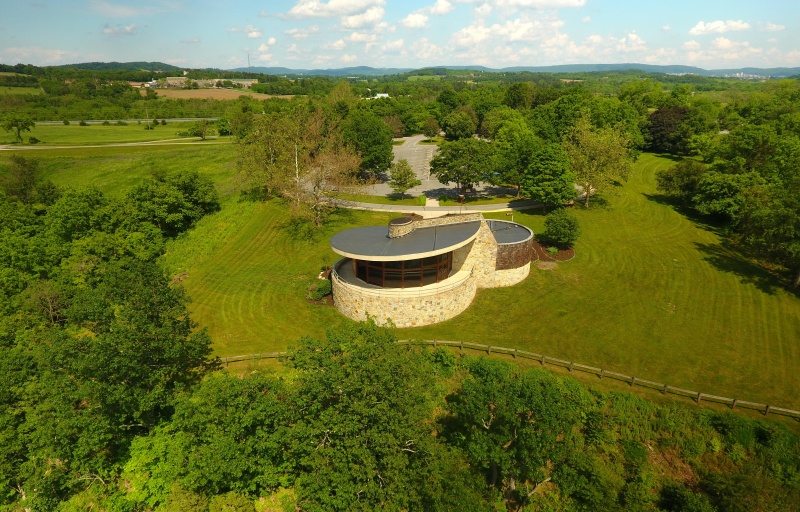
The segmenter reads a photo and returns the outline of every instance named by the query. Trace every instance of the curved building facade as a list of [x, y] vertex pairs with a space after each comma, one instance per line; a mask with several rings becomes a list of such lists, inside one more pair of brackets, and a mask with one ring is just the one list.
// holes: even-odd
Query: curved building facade
[[420, 220], [405, 217], [391, 221], [388, 226], [369, 226], [340, 232], [331, 238], [331, 249], [345, 257], [334, 265], [332, 276], [334, 303], [341, 313], [354, 320], [365, 320], [370, 317], [381, 325], [392, 323], [399, 328], [432, 324], [453, 318], [465, 310], [473, 300], [477, 289], [513, 285], [527, 277], [533, 252], [532, 247], [533, 233], [526, 227], [512, 222], [483, 219], [481, 214], [467, 214]]

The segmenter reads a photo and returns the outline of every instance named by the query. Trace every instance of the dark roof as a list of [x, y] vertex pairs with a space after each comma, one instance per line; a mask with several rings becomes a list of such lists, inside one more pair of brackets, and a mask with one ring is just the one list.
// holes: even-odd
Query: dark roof
[[447, 225], [417, 228], [405, 236], [394, 238], [388, 238], [388, 226], [372, 226], [356, 228], [338, 233], [331, 238], [331, 246], [334, 251], [346, 257], [376, 261], [385, 261], [415, 259], [449, 252], [468, 243], [475, 238], [480, 227], [480, 220]]
[[487, 220], [487, 224], [492, 232], [497, 243], [501, 244], [516, 243], [524, 241], [532, 237], [534, 233], [528, 228], [516, 223], [498, 220]]

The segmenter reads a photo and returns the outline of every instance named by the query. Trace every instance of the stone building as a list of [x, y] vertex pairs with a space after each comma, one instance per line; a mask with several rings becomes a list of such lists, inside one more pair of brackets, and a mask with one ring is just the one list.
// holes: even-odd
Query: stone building
[[370, 316], [381, 326], [391, 320], [397, 328], [432, 324], [453, 318], [465, 310], [473, 300], [477, 289], [510, 286], [524, 280], [528, 275], [533, 252], [533, 232], [526, 227], [513, 222], [483, 219], [480, 213], [426, 219], [404, 217], [392, 220], [388, 226], [371, 226], [351, 229], [334, 235], [330, 241], [333, 251], [344, 257], [335, 264], [331, 275], [335, 305], [342, 314], [354, 320], [365, 320]]

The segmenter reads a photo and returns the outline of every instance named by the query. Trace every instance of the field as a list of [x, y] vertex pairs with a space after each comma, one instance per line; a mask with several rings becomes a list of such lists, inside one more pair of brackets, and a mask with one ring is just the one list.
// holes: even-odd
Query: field
[[[30, 136], [39, 139], [41, 145], [92, 145], [115, 144], [158, 141], [165, 141], [175, 139], [184, 139], [183, 142], [199, 142], [199, 138], [187, 138], [176, 133], [187, 130], [194, 123], [169, 123], [165, 125], [158, 125], [154, 130], [144, 130], [144, 124], [130, 123], [125, 126], [94, 124], [80, 126], [77, 122], [69, 125], [56, 124], [52, 125], [37, 125], [28, 132], [22, 132], [23, 138], [26, 142]], [[10, 144], [14, 142], [14, 137], [12, 133], [3, 131], [0, 135], [0, 144]]]
[[15, 95], [31, 94], [38, 95], [42, 93], [40, 88], [33, 87], [0, 87], [0, 95], [4, 94]]
[[[245, 89], [156, 89], [159, 98], [182, 99], [206, 99], [229, 100], [237, 99], [240, 96], [247, 95], [260, 100], [272, 98], [284, 98], [289, 99], [293, 97], [292, 95], [272, 95], [252, 92]], [[141, 93], [144, 97], [146, 90], [142, 88]]]
[[[799, 408], [800, 362], [800, 299], [769, 275], [728, 248], [712, 229], [686, 218], [655, 195], [654, 172], [673, 163], [646, 153], [640, 158], [629, 181], [588, 212], [576, 207], [584, 232], [576, 245], [577, 257], [553, 270], [532, 269], [529, 279], [512, 288], [480, 291], [471, 307], [457, 318], [437, 325], [399, 331], [403, 338], [450, 339], [516, 347], [705, 392]], [[121, 194], [154, 167], [197, 169], [212, 176], [225, 196], [223, 211], [202, 220], [195, 230], [170, 243], [163, 262], [181, 280], [192, 300], [193, 319], [210, 330], [217, 354], [225, 356], [283, 349], [303, 335], [320, 336], [327, 328], [348, 322], [331, 307], [307, 302], [304, 294], [321, 268], [336, 261], [327, 241], [333, 233], [349, 227], [387, 222], [392, 214], [345, 211], [311, 241], [293, 239], [283, 205], [276, 201], [264, 203], [240, 202], [233, 192], [235, 145], [156, 148], [106, 148], [26, 152], [41, 157], [48, 176], [59, 184], [91, 183], [113, 194]], [[544, 218], [537, 212], [516, 212], [515, 220], [541, 232]]]

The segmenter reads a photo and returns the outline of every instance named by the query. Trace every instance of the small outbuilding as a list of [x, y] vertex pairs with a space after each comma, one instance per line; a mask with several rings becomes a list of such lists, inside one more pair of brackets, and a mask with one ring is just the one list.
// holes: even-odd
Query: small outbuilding
[[335, 264], [331, 275], [335, 305], [342, 314], [355, 320], [366, 320], [369, 316], [382, 325], [390, 321], [397, 327], [421, 326], [440, 322], [457, 316], [470, 305], [478, 288], [511, 286], [525, 279], [529, 273], [533, 252], [533, 231], [515, 222], [483, 219], [480, 213], [462, 215], [452, 215], [431, 219], [421, 219], [410, 216], [392, 220], [388, 226], [371, 226], [352, 229], [338, 233], [331, 238], [332, 250], [344, 257]]

